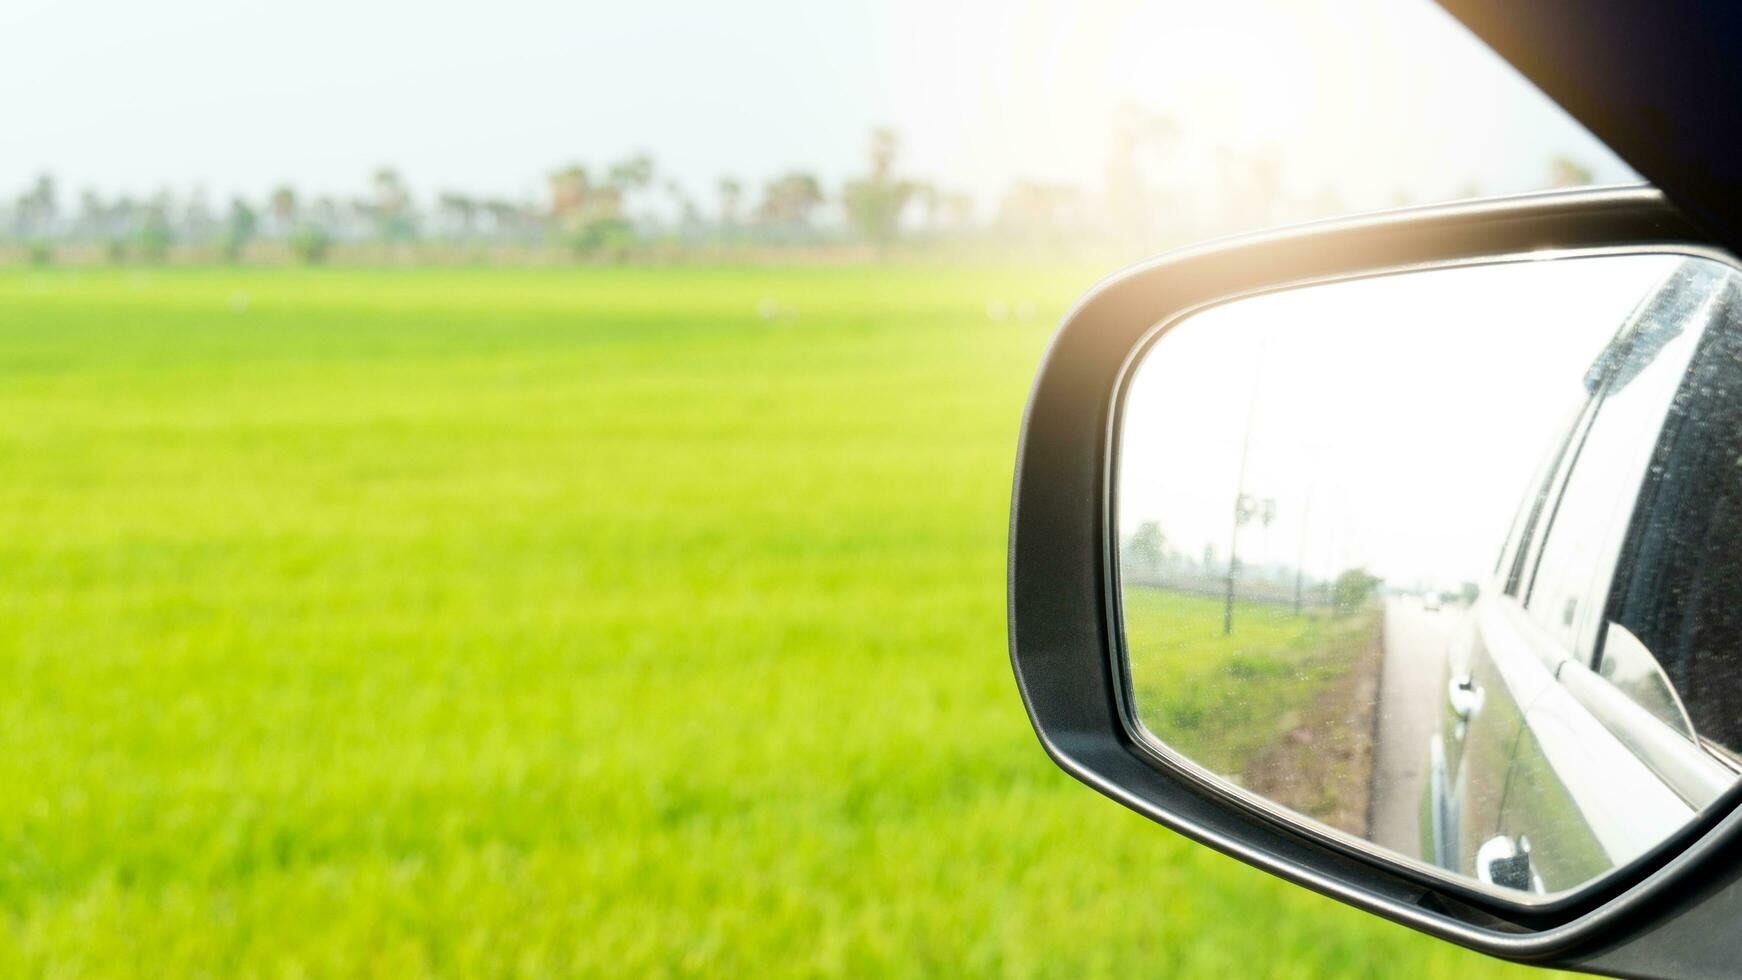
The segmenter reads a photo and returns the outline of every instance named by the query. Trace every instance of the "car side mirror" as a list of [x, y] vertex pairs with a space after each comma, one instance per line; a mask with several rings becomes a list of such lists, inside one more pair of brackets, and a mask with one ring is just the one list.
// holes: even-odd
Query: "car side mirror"
[[1742, 903], [1742, 520], [1742, 270], [1652, 190], [1554, 194], [1401, 212], [1230, 241], [1169, 255], [1102, 282], [1069, 312], [1036, 378], [1024, 425], [1013, 496], [1009, 592], [1012, 659], [1020, 691], [1043, 747], [1072, 776], [1159, 823], [1275, 874], [1410, 927], [1505, 959], [1603, 972], [1728, 975], [1742, 950], [1734, 929], [1712, 929]]

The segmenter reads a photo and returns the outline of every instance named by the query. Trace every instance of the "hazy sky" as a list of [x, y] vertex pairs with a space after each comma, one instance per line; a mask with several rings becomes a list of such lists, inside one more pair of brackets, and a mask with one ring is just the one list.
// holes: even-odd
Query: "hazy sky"
[[1289, 291], [1215, 307], [1180, 324], [1160, 339], [1134, 376], [1128, 401], [1120, 471], [1121, 528], [1127, 536], [1143, 520], [1158, 520], [1172, 548], [1196, 557], [1208, 542], [1225, 561], [1248, 412], [1252, 420], [1244, 486], [1252, 497], [1276, 499], [1276, 518], [1268, 529], [1252, 523], [1242, 532], [1241, 553], [1246, 564], [1295, 563], [1303, 551], [1308, 572], [1325, 577], [1359, 565], [1404, 586], [1418, 580], [1444, 589], [1487, 577], [1534, 471], [1584, 397], [1582, 378], [1600, 349], [1680, 260], [1663, 256], [1619, 256], [1423, 272]]
[[1418, 200], [1452, 196], [1472, 181], [1487, 193], [1540, 186], [1549, 156], [1563, 151], [1592, 166], [1601, 182], [1631, 178], [1623, 165], [1426, 0], [1156, 2], [996, 0], [637, 2], [383, 0], [159, 0], [9, 0], [0, 6], [1, 64], [0, 190], [12, 195], [42, 169], [56, 172], [65, 188], [143, 193], [204, 183], [213, 194], [260, 193], [287, 179], [307, 190], [355, 192], [379, 164], [398, 165], [418, 194], [455, 186], [480, 193], [536, 195], [555, 166], [646, 151], [705, 200], [722, 172], [752, 180], [791, 166], [819, 172], [831, 183], [858, 167], [869, 126], [887, 123], [904, 134], [906, 169], [990, 199], [1019, 176], [1097, 186], [1108, 150], [1108, 123], [1123, 104], [1172, 113], [1193, 147], [1273, 145], [1297, 190], [1333, 187], [1351, 207], [1384, 206], [1400, 190]]

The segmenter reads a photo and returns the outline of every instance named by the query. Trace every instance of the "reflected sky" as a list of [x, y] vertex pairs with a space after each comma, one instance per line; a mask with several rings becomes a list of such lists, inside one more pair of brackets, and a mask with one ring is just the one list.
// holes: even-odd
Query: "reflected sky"
[[1277, 501], [1271, 525], [1254, 522], [1241, 531], [1240, 556], [1246, 567], [1301, 564], [1312, 576], [1329, 577], [1346, 568], [1362, 566], [1396, 584], [1450, 589], [1486, 578], [1533, 471], [1582, 399], [1582, 377], [1595, 355], [1679, 259], [1659, 256], [1624, 256], [1520, 263], [1399, 275], [1288, 291], [1221, 305], [1182, 322], [1159, 340], [1133, 375], [1127, 400], [1119, 482], [1121, 528], [1127, 536], [1140, 521], [1158, 520], [1171, 548], [1197, 558], [1207, 545], [1225, 560], [1245, 443], [1245, 493]]

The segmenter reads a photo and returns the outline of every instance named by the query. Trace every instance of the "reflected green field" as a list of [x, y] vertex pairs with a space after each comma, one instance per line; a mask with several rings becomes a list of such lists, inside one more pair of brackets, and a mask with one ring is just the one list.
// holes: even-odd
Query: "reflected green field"
[[1288, 886], [1172, 836], [1076, 784], [1045, 759], [1024, 718], [1006, 662], [1003, 575], [1009, 477], [1025, 388], [1057, 315], [1093, 277], [1079, 270], [807, 269], [0, 271], [0, 960], [3, 977], [490, 977], [606, 975], [1489, 976], [1515, 971]]
[[1328, 685], [1348, 672], [1361, 644], [1377, 628], [1378, 609], [1345, 618], [1312, 608], [1296, 616], [1288, 607], [1241, 601], [1235, 604], [1235, 632], [1223, 633], [1224, 604], [1220, 599], [1133, 586], [1124, 590], [1124, 613], [1131, 680], [1137, 715], [1154, 735], [1213, 772], [1238, 775], [1257, 752], [1276, 742]]
[[1375, 605], [1345, 616], [1312, 606], [1297, 614], [1287, 605], [1249, 601], [1235, 602], [1232, 633], [1224, 633], [1224, 600], [1141, 586], [1127, 586], [1122, 593], [1129, 673], [1137, 717], [1152, 735], [1193, 762], [1270, 800], [1364, 838], [1371, 781], [1372, 686], [1377, 684], [1381, 610]]

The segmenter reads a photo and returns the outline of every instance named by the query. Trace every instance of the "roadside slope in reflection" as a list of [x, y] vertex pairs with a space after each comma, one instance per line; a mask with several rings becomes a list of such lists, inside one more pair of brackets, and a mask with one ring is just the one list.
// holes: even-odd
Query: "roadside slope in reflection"
[[1244, 600], [1234, 603], [1234, 630], [1224, 635], [1221, 599], [1138, 586], [1125, 590], [1125, 612], [1136, 712], [1149, 732], [1162, 743], [1209, 770], [1270, 800], [1351, 834], [1366, 837], [1373, 766], [1373, 713], [1381, 661], [1381, 609], [1373, 603], [1340, 615], [1328, 609], [1307, 607], [1297, 614], [1289, 606]]

